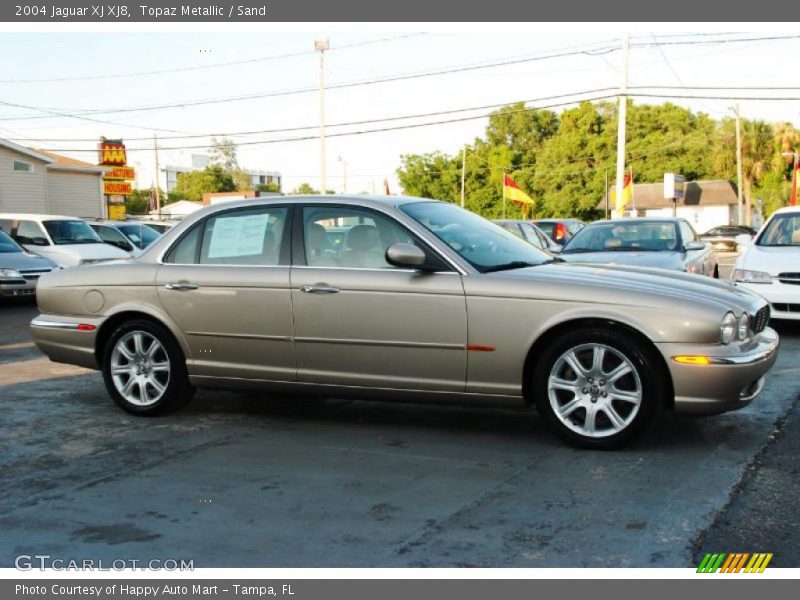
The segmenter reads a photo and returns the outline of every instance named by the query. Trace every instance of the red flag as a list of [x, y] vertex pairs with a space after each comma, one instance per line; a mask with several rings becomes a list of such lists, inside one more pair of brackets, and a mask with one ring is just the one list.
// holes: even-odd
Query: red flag
[[800, 177], [800, 164], [796, 164], [793, 170], [792, 187], [791, 194], [789, 204], [794, 207], [797, 203], [797, 195], [798, 177]]
[[149, 197], [149, 211], [156, 211], [158, 207], [157, 206], [157, 196], [155, 187], [151, 187]]

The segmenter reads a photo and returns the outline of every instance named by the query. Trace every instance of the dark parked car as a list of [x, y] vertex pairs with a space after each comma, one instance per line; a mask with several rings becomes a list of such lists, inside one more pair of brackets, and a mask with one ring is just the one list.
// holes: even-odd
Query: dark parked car
[[31, 296], [35, 293], [35, 289], [38, 278], [43, 274], [58, 268], [55, 263], [48, 259], [28, 252], [19, 245], [9, 236], [0, 229], [0, 297], [8, 297]]
[[152, 244], [161, 234], [147, 224], [138, 222], [118, 221], [99, 221], [88, 223], [103, 241], [128, 252], [136, 253]]
[[757, 234], [756, 230], [750, 227], [737, 225], [726, 225], [713, 228], [698, 237], [703, 241], [710, 243], [715, 250], [736, 252], [739, 248], [735, 238], [740, 235], [748, 235], [752, 239]]
[[719, 278], [718, 257], [708, 244], [699, 240], [690, 224], [683, 218], [625, 218], [606, 221], [598, 221], [588, 225], [566, 244], [560, 255], [566, 261], [577, 262], [605, 263], [676, 270]]
[[528, 221], [503, 219], [505, 220], [495, 220], [494, 222], [513, 234], [522, 239], [541, 249], [551, 253], [558, 253], [562, 248], [557, 244], [535, 225], [532, 224]]
[[562, 246], [570, 240], [577, 233], [587, 225], [583, 222], [576, 219], [539, 219], [532, 222], [549, 236], [553, 241]]

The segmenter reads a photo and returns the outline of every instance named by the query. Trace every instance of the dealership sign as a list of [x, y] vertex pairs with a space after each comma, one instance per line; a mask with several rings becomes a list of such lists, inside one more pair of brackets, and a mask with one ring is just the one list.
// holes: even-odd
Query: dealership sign
[[126, 150], [122, 140], [112, 140], [102, 139], [98, 145], [99, 165], [120, 166], [125, 166], [127, 162]]
[[133, 191], [131, 181], [109, 180], [103, 180], [103, 193], [106, 195], [131, 195]]
[[103, 176], [104, 180], [131, 180], [135, 179], [135, 171], [133, 167], [123, 166], [116, 166], [105, 171]]

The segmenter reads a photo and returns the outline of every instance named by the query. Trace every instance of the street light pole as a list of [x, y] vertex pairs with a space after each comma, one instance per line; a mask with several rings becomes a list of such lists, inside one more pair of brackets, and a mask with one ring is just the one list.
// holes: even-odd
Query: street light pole
[[[622, 49], [623, 67], [619, 98], [618, 121], [617, 157], [616, 174], [616, 198], [618, 203], [622, 200], [623, 194], [625, 171], [626, 118], [627, 108], [628, 63], [629, 47], [629, 34], [625, 33], [623, 37]], [[623, 215], [617, 214], [617, 218]]]
[[462, 149], [462, 164], [461, 185], [461, 189], [460, 202], [461, 208], [465, 208], [465, 178], [466, 156], [466, 144]]
[[321, 194], [327, 194], [326, 163], [325, 138], [325, 115], [324, 92], [324, 52], [329, 49], [329, 38], [320, 38], [314, 41], [315, 50], [320, 52], [320, 154]]
[[[738, 210], [738, 225], [745, 224], [742, 185], [743, 176], [742, 159], [741, 134], [740, 113], [740, 107], [738, 103], [733, 107], [731, 107], [736, 117], [736, 149], [737, 171], [737, 188]], [[750, 215], [747, 215], [746, 224], [750, 226]]]

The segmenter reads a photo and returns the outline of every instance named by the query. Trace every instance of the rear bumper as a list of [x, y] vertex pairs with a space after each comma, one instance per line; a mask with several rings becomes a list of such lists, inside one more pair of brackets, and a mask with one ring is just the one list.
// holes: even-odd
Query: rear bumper
[[[692, 345], [667, 343], [658, 345], [668, 365], [672, 378], [675, 395], [675, 412], [679, 414], [714, 414], [742, 408], [751, 402], [761, 391], [765, 382], [765, 376], [777, 359], [779, 343], [778, 334], [768, 327], [753, 340], [743, 343], [727, 345]], [[710, 364], [698, 365], [677, 363], [673, 356], [707, 356]]]
[[[80, 317], [80, 321], [73, 317], [42, 315], [31, 321], [30, 329], [33, 340], [39, 349], [54, 362], [72, 364], [92, 369], [99, 369], [95, 354], [96, 336], [104, 318], [96, 318]], [[95, 329], [90, 331], [77, 329], [80, 324], [94, 325]]]

